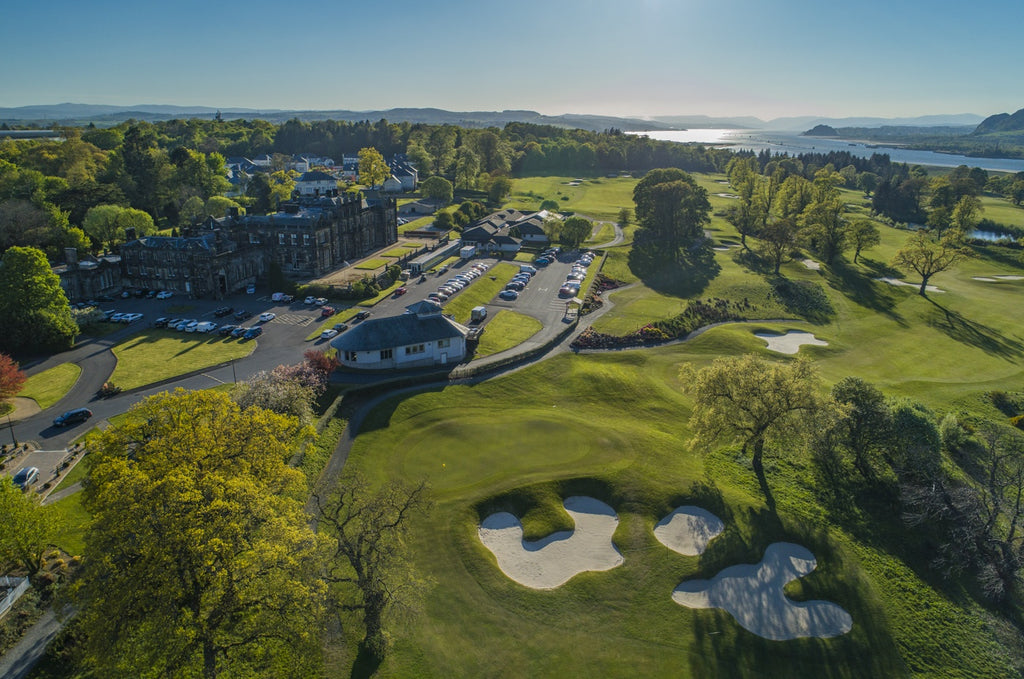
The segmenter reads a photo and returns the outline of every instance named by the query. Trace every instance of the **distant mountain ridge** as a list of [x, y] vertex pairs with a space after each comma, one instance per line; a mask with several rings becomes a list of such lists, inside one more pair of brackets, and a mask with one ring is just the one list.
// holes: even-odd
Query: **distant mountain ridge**
[[1024, 132], [1024, 107], [1012, 114], [1002, 113], [990, 116], [981, 122], [973, 132], [974, 135], [978, 135], [1002, 132]]
[[485, 111], [456, 112], [433, 108], [399, 108], [365, 111], [339, 110], [275, 110], [194, 106], [152, 105], [117, 106], [67, 103], [11, 108], [0, 108], [0, 121], [12, 123], [49, 125], [56, 124], [76, 125], [91, 122], [115, 124], [130, 119], [153, 121], [192, 117], [213, 118], [219, 111], [224, 118], [256, 118], [279, 123], [294, 118], [306, 121], [325, 120], [329, 119], [352, 122], [385, 120], [399, 122], [460, 125], [466, 127], [502, 127], [512, 121], [601, 131], [613, 128], [624, 130], [650, 131], [672, 129], [672, 125], [650, 120], [597, 115], [573, 114], [550, 116], [527, 110]]

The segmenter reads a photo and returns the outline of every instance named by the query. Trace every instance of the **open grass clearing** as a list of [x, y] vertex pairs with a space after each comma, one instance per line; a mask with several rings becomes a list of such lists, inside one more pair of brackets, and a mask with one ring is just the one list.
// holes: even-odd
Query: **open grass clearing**
[[499, 262], [457, 294], [443, 306], [445, 313], [451, 314], [458, 323], [465, 324], [469, 322], [472, 308], [489, 303], [504, 287], [518, 271], [518, 267], [509, 263]]
[[517, 346], [531, 337], [542, 329], [543, 325], [540, 321], [530, 316], [509, 310], [501, 310], [488, 322], [481, 336], [474, 357], [483, 357], [504, 351]]
[[109, 380], [124, 389], [132, 389], [197, 371], [247, 356], [255, 349], [256, 342], [203, 334], [198, 336], [157, 329], [148, 329], [128, 338], [112, 348], [118, 364]]
[[81, 375], [81, 368], [76, 363], [64, 363], [32, 376], [27, 379], [17, 396], [32, 399], [43, 409], [51, 407], [69, 392]]

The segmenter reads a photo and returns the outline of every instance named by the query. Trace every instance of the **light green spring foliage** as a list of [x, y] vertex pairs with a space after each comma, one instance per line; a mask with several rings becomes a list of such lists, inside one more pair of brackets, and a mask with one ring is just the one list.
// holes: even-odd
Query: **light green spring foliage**
[[308, 524], [302, 500], [306, 486], [303, 473], [286, 465], [297, 421], [259, 408], [241, 409], [220, 391], [177, 392], [156, 395], [135, 406], [124, 421], [99, 435], [92, 452], [93, 466], [83, 502], [94, 518], [87, 532], [84, 574], [72, 593], [88, 637], [83, 649], [86, 662], [104, 677], [294, 677], [315, 675], [320, 662], [318, 621], [323, 592], [319, 577], [317, 539]]

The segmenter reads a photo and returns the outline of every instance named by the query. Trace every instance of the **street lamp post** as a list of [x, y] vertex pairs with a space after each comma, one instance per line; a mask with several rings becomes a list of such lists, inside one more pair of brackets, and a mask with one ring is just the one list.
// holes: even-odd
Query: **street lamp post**
[[14, 447], [16, 448], [18, 447], [18, 443], [13, 430], [13, 425], [10, 418], [10, 413], [7, 414], [8, 425]]

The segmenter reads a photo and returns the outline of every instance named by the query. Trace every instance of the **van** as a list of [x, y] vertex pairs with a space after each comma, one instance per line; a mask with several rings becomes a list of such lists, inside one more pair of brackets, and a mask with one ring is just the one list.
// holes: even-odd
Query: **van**
[[280, 302], [284, 300], [286, 293], [280, 292], [276, 292], [271, 295], [271, 300], [275, 302]]
[[482, 306], [478, 306], [471, 309], [471, 322], [479, 322], [484, 320], [487, 315], [487, 311], [486, 307]]

